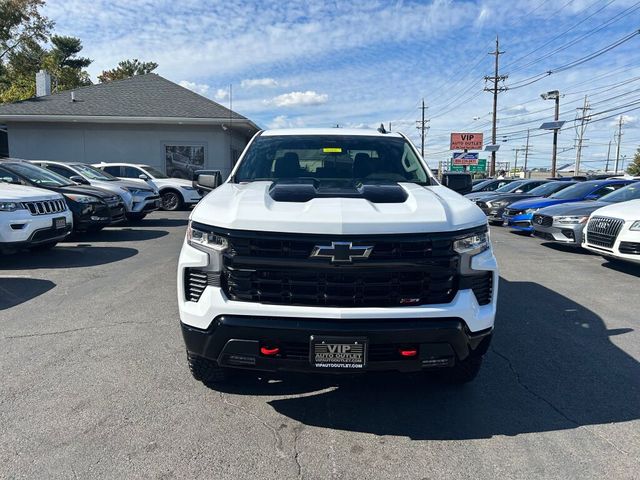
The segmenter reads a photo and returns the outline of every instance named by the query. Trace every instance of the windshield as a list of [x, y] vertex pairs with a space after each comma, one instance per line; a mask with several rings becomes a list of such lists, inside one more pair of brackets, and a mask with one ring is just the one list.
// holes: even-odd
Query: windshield
[[527, 183], [527, 180], [518, 180], [520, 181], [515, 181], [501, 187], [495, 190], [496, 193], [510, 193], [516, 190], [521, 186], [526, 183]]
[[616, 203], [621, 202], [632, 200], [640, 199], [640, 183], [634, 183], [619, 189], [600, 198], [599, 201]]
[[557, 181], [559, 182], [554, 182], [546, 183], [537, 187], [527, 192], [531, 195], [540, 196], [546, 196], [564, 189], [570, 186], [575, 184], [575, 182]]
[[473, 191], [477, 191], [482, 189], [486, 186], [493, 182], [495, 180], [484, 180], [480, 182], [473, 185], [472, 190]]
[[91, 180], [110, 181], [115, 181], [119, 179], [109, 174], [89, 165], [81, 164], [77, 164], [72, 166], [84, 176]]
[[579, 199], [583, 198], [591, 192], [600, 186], [602, 184], [584, 183], [579, 183], [572, 186], [562, 190], [550, 196], [550, 198], [556, 199], [571, 200]]
[[34, 184], [47, 187], [59, 187], [71, 185], [75, 185], [74, 183], [70, 183], [68, 179], [51, 171], [42, 168], [28, 163], [12, 163], [7, 165], [13, 172], [26, 178], [26, 179]]
[[149, 166], [144, 166], [140, 168], [142, 168], [152, 177], [156, 179], [166, 179], [170, 178], [165, 174], [154, 168]]
[[234, 182], [244, 182], [262, 180], [295, 179], [311, 179], [319, 181], [381, 182], [408, 182], [429, 185], [429, 177], [407, 140], [398, 137], [319, 135], [259, 136], [252, 144], [234, 176]]

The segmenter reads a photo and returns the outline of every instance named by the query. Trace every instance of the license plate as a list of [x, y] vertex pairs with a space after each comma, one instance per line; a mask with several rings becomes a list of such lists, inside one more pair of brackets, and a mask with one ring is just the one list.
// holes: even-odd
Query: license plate
[[367, 339], [360, 337], [339, 337], [311, 336], [310, 341], [310, 361], [312, 366], [319, 369], [362, 369], [366, 366], [367, 354]]
[[62, 217], [60, 218], [54, 218], [53, 220], [53, 224], [54, 228], [58, 230], [61, 229], [65, 229], [67, 224], [66, 222], [66, 218]]

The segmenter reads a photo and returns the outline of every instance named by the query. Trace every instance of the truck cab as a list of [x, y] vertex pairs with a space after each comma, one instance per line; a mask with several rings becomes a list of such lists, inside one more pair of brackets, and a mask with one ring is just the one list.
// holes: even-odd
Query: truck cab
[[489, 239], [486, 216], [475, 204], [437, 181], [411, 142], [402, 134], [363, 130], [329, 129], [294, 129], [260, 131], [250, 142], [227, 181], [207, 195], [192, 211], [178, 266], [178, 298], [181, 326], [193, 377], [210, 385], [223, 380], [236, 370], [348, 373], [373, 371], [436, 372], [446, 380], [461, 383], [475, 379], [492, 337], [497, 295], [498, 269]]

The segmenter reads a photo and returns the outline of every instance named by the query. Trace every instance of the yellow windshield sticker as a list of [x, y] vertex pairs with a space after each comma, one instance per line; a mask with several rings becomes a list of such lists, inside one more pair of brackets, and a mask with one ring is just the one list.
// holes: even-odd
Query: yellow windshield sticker
[[323, 153], [342, 153], [342, 148], [338, 147], [324, 147], [323, 149]]

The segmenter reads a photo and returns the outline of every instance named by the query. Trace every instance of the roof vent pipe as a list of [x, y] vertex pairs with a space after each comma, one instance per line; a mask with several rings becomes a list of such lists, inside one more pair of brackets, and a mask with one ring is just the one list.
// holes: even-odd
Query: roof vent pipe
[[75, 92], [73, 91], [71, 91], [71, 101], [73, 102], [77, 101], [75, 99]]
[[44, 96], [51, 95], [51, 75], [45, 70], [41, 70], [36, 73], [36, 97], [40, 97]]

